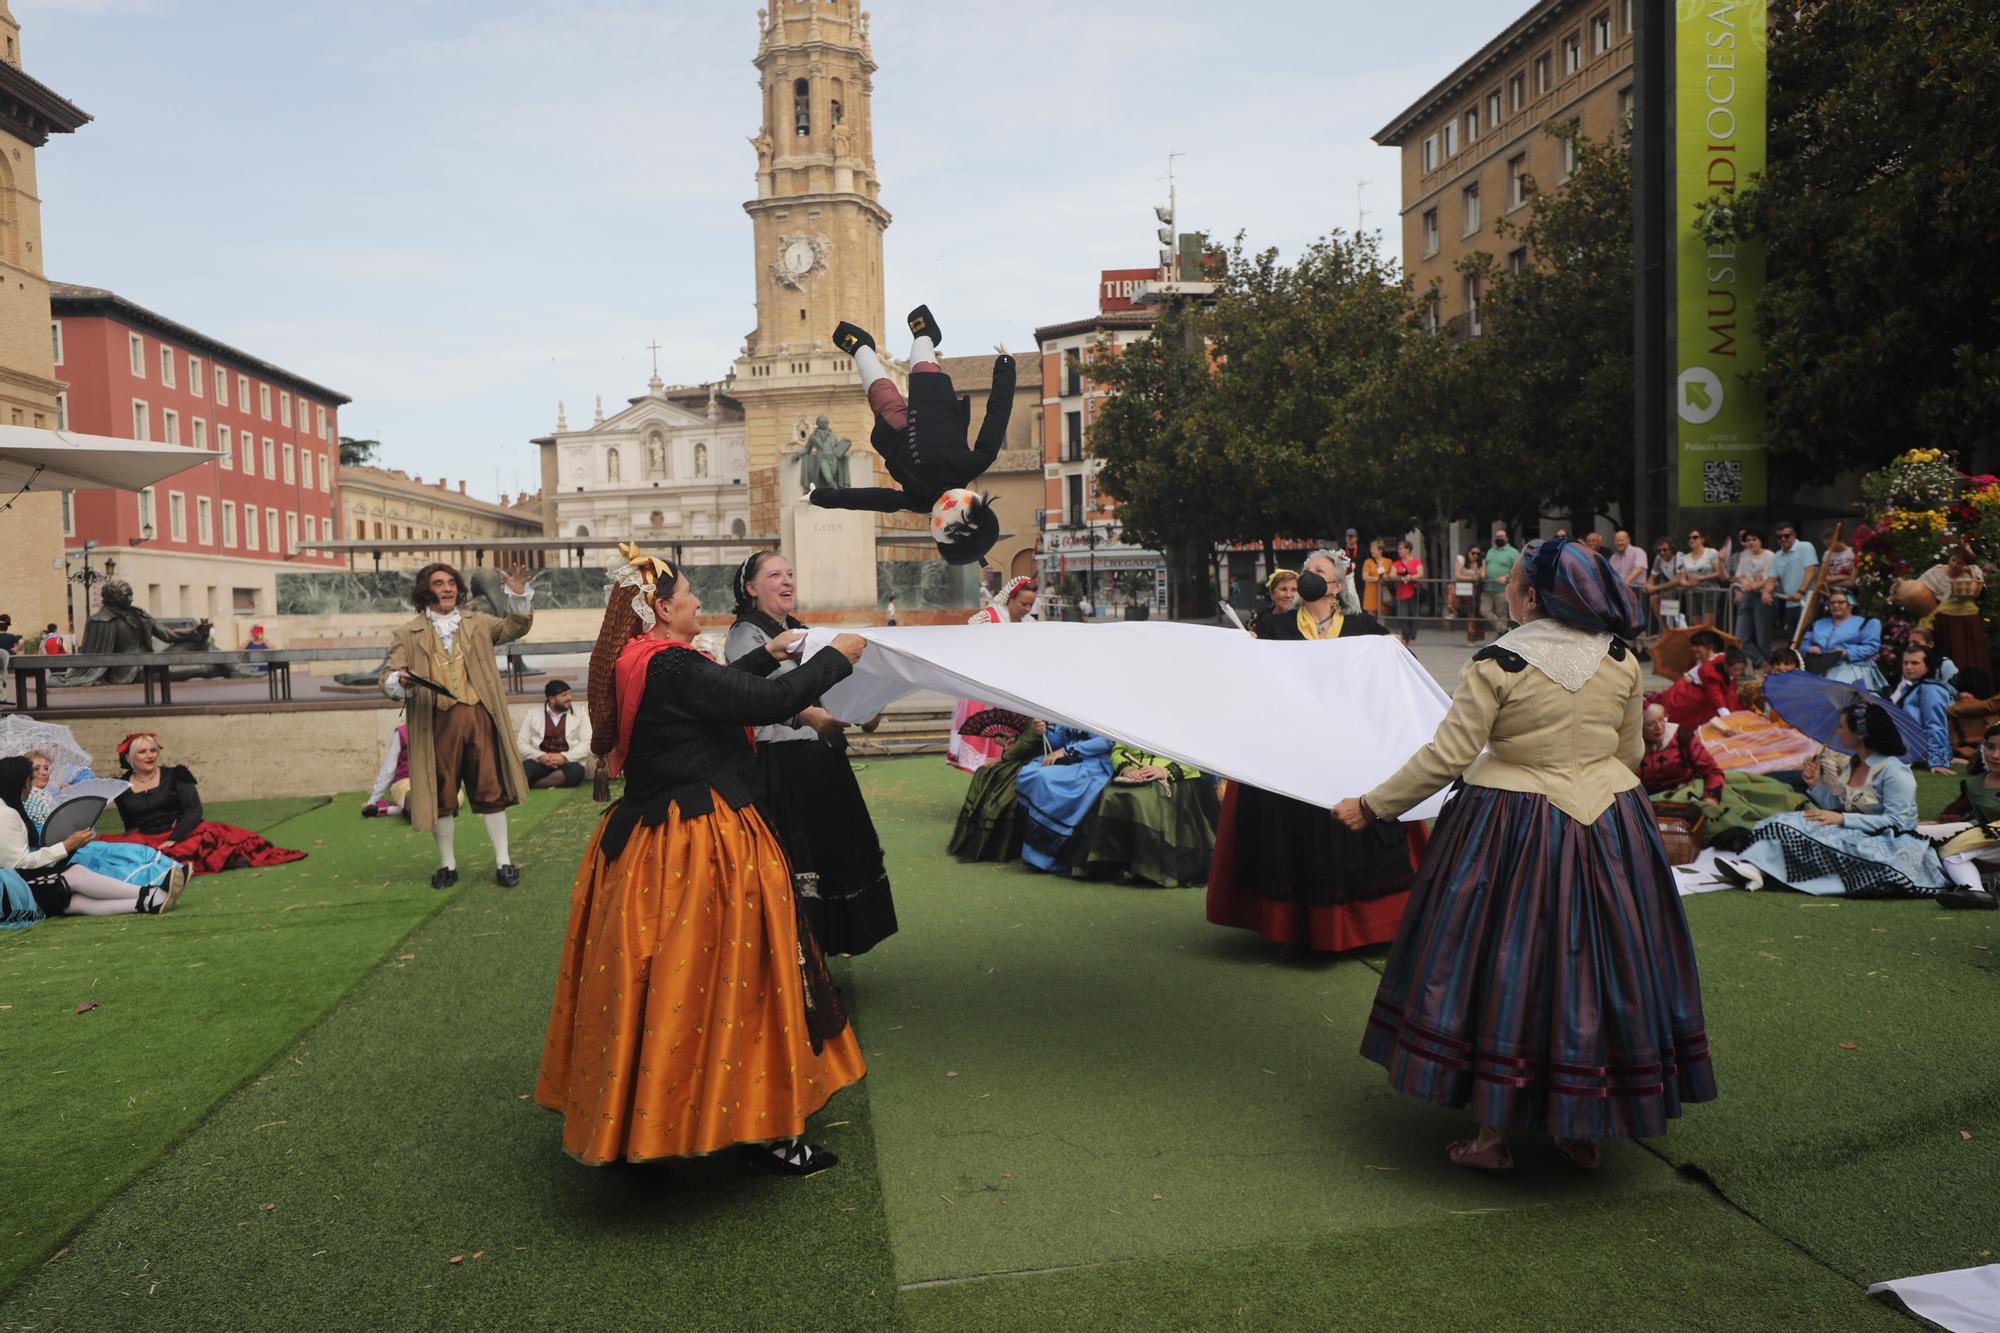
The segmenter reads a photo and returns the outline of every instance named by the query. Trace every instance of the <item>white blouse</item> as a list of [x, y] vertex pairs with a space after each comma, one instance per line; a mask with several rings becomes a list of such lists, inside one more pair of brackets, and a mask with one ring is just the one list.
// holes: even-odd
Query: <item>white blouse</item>
[[27, 827], [21, 816], [10, 806], [0, 804], [0, 866], [20, 871], [38, 870], [62, 862], [68, 853], [61, 843], [30, 850]]

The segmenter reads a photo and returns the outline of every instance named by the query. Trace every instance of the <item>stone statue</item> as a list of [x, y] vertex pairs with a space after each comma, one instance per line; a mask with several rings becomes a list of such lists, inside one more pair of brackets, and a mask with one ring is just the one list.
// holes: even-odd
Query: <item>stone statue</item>
[[760, 128], [759, 133], [748, 140], [756, 151], [759, 171], [766, 171], [771, 168], [775, 150], [774, 142], [768, 131]]
[[[80, 653], [145, 653], [154, 651], [154, 641], [199, 651], [209, 649], [210, 622], [204, 618], [188, 629], [171, 629], [160, 625], [150, 613], [134, 606], [132, 586], [122, 579], [112, 579], [101, 585], [102, 607], [87, 620]], [[55, 675], [51, 683], [63, 687], [105, 684], [131, 684], [141, 679], [138, 666], [74, 670]], [[200, 668], [203, 673], [227, 675], [227, 668]]]
[[847, 157], [852, 155], [853, 149], [853, 138], [852, 131], [843, 124], [836, 126], [832, 132], [832, 141], [835, 157]]
[[851, 440], [833, 435], [827, 415], [817, 416], [816, 427], [793, 456], [800, 464], [800, 485], [802, 493], [817, 487], [845, 488], [851, 484], [848, 457], [851, 447]]

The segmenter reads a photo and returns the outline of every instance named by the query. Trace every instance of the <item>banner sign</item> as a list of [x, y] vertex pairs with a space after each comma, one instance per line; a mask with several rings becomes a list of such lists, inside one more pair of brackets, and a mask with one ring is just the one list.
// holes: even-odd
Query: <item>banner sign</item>
[[1694, 227], [1696, 203], [1731, 194], [1764, 168], [1766, 149], [1766, 0], [1677, 0], [1674, 39], [1674, 201], [1670, 231], [1675, 273], [1675, 389], [1679, 504], [1682, 508], [1765, 506], [1767, 499], [1764, 395], [1748, 378], [1763, 370], [1763, 353], [1754, 325], [1766, 272], [1762, 238], [1711, 243]]

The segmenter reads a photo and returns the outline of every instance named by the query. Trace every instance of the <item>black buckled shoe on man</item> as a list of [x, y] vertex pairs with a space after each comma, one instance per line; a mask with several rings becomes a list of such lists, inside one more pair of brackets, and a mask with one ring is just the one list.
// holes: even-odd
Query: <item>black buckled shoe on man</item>
[[928, 337], [934, 347], [941, 346], [942, 338], [941, 329], [927, 305], [919, 305], [907, 315], [908, 326], [913, 337]]
[[495, 873], [496, 884], [504, 888], [511, 888], [519, 885], [521, 877], [518, 867], [510, 863], [498, 866]]
[[876, 348], [876, 343], [871, 334], [857, 325], [842, 320], [833, 333], [834, 344], [842, 351], [851, 355], [860, 347]]
[[456, 884], [458, 876], [456, 868], [440, 867], [432, 876], [430, 882], [432, 888], [440, 890], [450, 888]]

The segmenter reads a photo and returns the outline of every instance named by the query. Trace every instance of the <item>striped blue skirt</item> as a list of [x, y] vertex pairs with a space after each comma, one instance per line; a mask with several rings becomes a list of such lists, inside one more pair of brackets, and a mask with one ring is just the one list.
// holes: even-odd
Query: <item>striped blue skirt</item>
[[1417, 1099], [1448, 1107], [1469, 1107], [1480, 1123], [1583, 1139], [1660, 1135], [1683, 1104], [1716, 1097], [1691, 938], [1645, 791], [1624, 791], [1594, 824], [1582, 825], [1539, 796], [1463, 785], [1437, 821], [1386, 965], [1362, 1046], [1363, 1055], [1385, 1066], [1393, 1087]]

